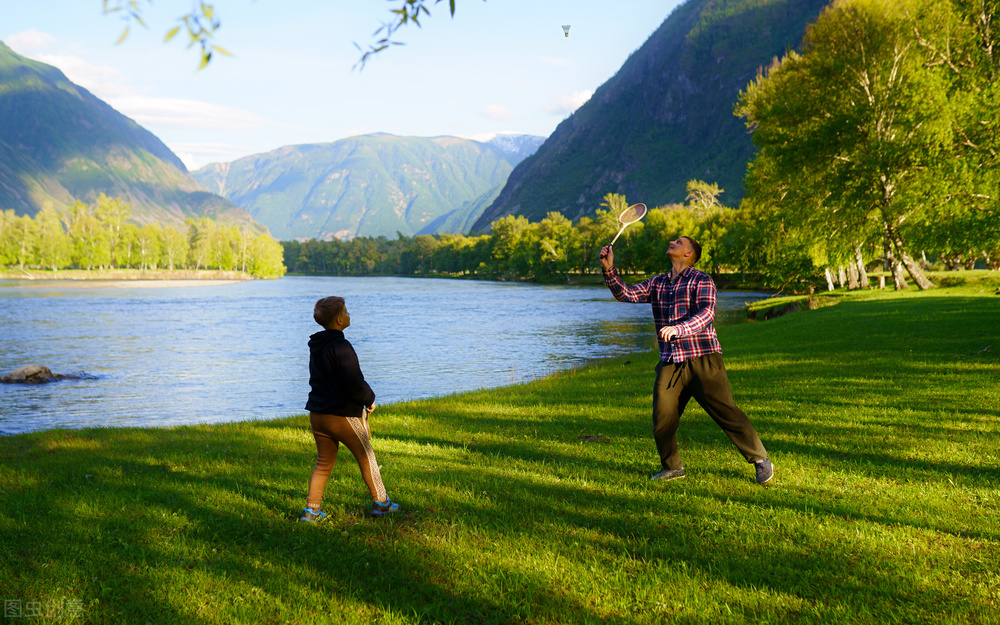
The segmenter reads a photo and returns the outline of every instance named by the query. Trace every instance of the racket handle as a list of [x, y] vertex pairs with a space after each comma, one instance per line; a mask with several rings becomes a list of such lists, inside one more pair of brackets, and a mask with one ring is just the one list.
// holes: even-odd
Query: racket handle
[[615, 236], [611, 243], [608, 245], [612, 247], [626, 227], [624, 225], [618, 232]]

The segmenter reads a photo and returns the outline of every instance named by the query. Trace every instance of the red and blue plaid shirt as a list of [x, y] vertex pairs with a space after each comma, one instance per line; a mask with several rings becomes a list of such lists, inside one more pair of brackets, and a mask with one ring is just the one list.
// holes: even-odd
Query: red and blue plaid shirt
[[[661, 361], [679, 363], [694, 357], [722, 352], [713, 323], [717, 301], [717, 289], [710, 275], [689, 266], [672, 282], [669, 274], [661, 274], [631, 286], [625, 285], [615, 268], [604, 272], [604, 279], [615, 298], [621, 302], [650, 303], [656, 328]], [[663, 341], [660, 337], [660, 329], [667, 326], [673, 326], [679, 334], [670, 341]]]

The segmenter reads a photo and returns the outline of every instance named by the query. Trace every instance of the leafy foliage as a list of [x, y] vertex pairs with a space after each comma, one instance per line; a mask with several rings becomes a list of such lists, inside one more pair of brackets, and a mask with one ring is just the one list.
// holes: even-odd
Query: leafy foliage
[[79, 201], [72, 206], [63, 224], [58, 213], [50, 208], [41, 209], [35, 218], [19, 216], [11, 209], [0, 212], [0, 266], [46, 269], [54, 271], [73, 267], [82, 269], [131, 268], [146, 270], [190, 268], [194, 269], [211, 268], [242, 273], [262, 278], [277, 277], [284, 274], [281, 245], [269, 236], [240, 229], [236, 226], [219, 224], [209, 218], [188, 219], [183, 230], [154, 223], [140, 227], [128, 222], [131, 206], [120, 198], [110, 198], [102, 194], [92, 206]]
[[[183, 27], [187, 35], [189, 48], [197, 46], [200, 51], [199, 70], [207, 66], [211, 61], [214, 54], [231, 55], [227, 50], [213, 43], [213, 38], [221, 26], [221, 22], [216, 15], [214, 5], [203, 1], [192, 2], [192, 10], [178, 18], [179, 24], [170, 29], [164, 37], [164, 41], [168, 42], [175, 38]], [[105, 15], [118, 15], [125, 23], [125, 28], [116, 43], [122, 44], [129, 35], [133, 22], [146, 28], [146, 24], [142, 18], [142, 3], [138, 0], [103, 0], [103, 8]]]
[[[348, 241], [283, 241], [285, 264], [292, 273], [347, 275], [460, 275], [488, 279], [511, 280], [560, 281], [600, 273], [599, 250], [609, 243], [619, 228], [617, 216], [629, 204], [624, 196], [610, 194], [603, 199], [606, 210], [599, 210], [594, 217], [583, 217], [574, 222], [554, 210], [536, 224], [521, 216], [508, 216], [491, 223], [490, 234], [468, 236], [460, 234], [417, 235], [411, 238], [358, 237]], [[701, 265], [717, 271], [726, 265], [726, 257], [720, 247], [733, 210], [721, 206], [714, 195], [714, 210], [708, 211], [698, 204], [666, 206], [650, 210], [644, 220], [627, 228], [616, 244], [618, 266], [627, 273], [659, 273], [670, 269], [666, 250], [670, 241], [682, 235], [690, 235], [704, 245]], [[706, 189], [713, 186], [692, 180], [692, 188]]]
[[[187, 36], [188, 48], [197, 47], [199, 51], [199, 70], [207, 66], [216, 54], [232, 56], [229, 51], [215, 43], [215, 37], [221, 26], [221, 21], [217, 15], [214, 4], [198, 0], [191, 4], [191, 10], [177, 18], [178, 23], [167, 31], [164, 38], [165, 43], [171, 41], [183, 30]], [[363, 53], [356, 66], [362, 68], [372, 56], [394, 45], [403, 45], [393, 38], [401, 28], [410, 24], [420, 27], [420, 19], [430, 16], [429, 4], [439, 4], [442, 0], [400, 0], [400, 8], [390, 9], [391, 18], [382, 24], [375, 34], [376, 40], [365, 49], [355, 45]], [[148, 27], [142, 16], [144, 3], [140, 0], [103, 0], [104, 15], [113, 15], [118, 17], [126, 24], [116, 43], [122, 44], [129, 35], [133, 24]], [[448, 0], [451, 16], [455, 14], [457, 0]]]
[[973, 26], [980, 17], [962, 11], [960, 2], [889, 2], [885, 0], [838, 0], [809, 29], [802, 54], [791, 52], [748, 86], [736, 112], [746, 118], [759, 150], [746, 178], [750, 195], [740, 216], [751, 235], [746, 242], [776, 274], [786, 278], [812, 273], [824, 265], [848, 262], [879, 247], [887, 266], [892, 270], [897, 288], [905, 287], [901, 264], [922, 289], [933, 286], [912, 257], [912, 242], [943, 257], [995, 257], [998, 246], [997, 228], [983, 228], [996, 213], [998, 178], [992, 167], [1000, 141], [986, 129], [997, 128], [997, 113], [989, 106], [996, 63], [982, 47], [989, 44]]

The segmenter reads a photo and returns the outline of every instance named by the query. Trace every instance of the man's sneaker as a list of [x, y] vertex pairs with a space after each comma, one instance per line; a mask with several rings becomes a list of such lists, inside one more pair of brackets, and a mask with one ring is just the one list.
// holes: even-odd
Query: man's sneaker
[[664, 469], [659, 473], [649, 478], [652, 480], [662, 480], [667, 481], [685, 477], [685, 471], [683, 467], [676, 469]]
[[302, 515], [300, 516], [299, 521], [304, 522], [319, 522], [327, 518], [327, 514], [319, 508], [315, 510], [307, 507], [303, 509]]
[[756, 481], [760, 484], [764, 484], [772, 479], [773, 475], [773, 467], [772, 462], [766, 458], [763, 461], [755, 462], [756, 476]]
[[392, 502], [389, 497], [383, 502], [373, 502], [373, 506], [371, 512], [371, 517], [378, 517], [394, 513], [400, 510], [399, 504]]

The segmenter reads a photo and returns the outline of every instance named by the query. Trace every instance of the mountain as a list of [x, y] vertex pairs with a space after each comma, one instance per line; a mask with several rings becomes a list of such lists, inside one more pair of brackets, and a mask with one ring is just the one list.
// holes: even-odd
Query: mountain
[[761, 69], [801, 42], [807, 25], [815, 19], [828, 0], [690, 0], [674, 9], [657, 30], [589, 100], [558, 126], [542, 146], [515, 168], [498, 197], [473, 225], [474, 230], [488, 230], [490, 222], [514, 213], [536, 222], [555, 209], [572, 219], [594, 213], [607, 193], [624, 194], [629, 202], [642, 202], [652, 206], [684, 201], [687, 181], [697, 179], [719, 184], [725, 191], [722, 202], [735, 207], [743, 195], [743, 178], [754, 151], [744, 121], [732, 115], [739, 94]]
[[72, 83], [57, 68], [19, 56], [0, 41], [0, 209], [14, 209], [17, 214], [33, 215], [45, 205], [63, 210], [78, 200], [93, 202], [100, 193], [130, 201], [132, 219], [139, 224], [157, 222], [178, 226], [188, 217], [208, 216], [219, 222], [236, 224], [253, 231], [264, 231], [248, 213], [222, 197], [205, 192], [187, 171], [182, 162], [155, 136], [84, 89]]
[[527, 135], [498, 135], [485, 142], [453, 137], [402, 137], [380, 133], [347, 138], [333, 143], [290, 146], [225, 163], [211, 164], [194, 172], [194, 177], [204, 187], [227, 198], [246, 209], [279, 239], [347, 239], [359, 236], [387, 236], [465, 232], [494, 199], [516, 164], [539, 147], [544, 138]]

